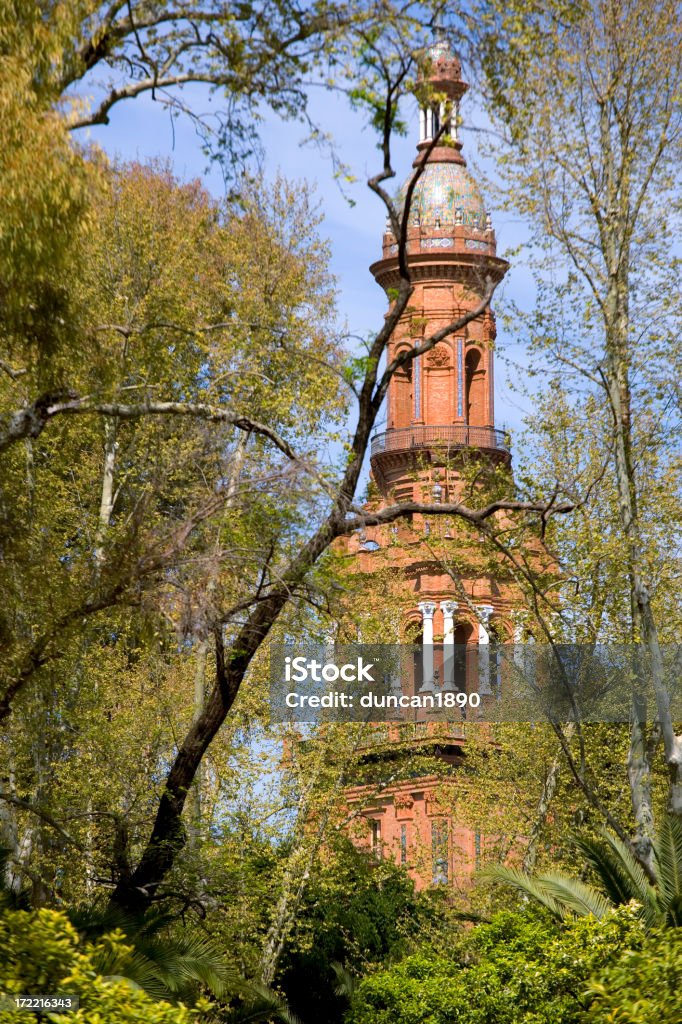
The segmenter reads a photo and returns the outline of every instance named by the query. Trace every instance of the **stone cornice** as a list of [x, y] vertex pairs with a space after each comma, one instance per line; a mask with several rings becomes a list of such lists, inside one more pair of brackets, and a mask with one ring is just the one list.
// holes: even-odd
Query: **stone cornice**
[[[413, 281], [436, 280], [450, 280], [460, 282], [469, 279], [477, 279], [482, 283], [484, 276], [491, 275], [496, 284], [502, 280], [509, 266], [508, 262], [499, 257], [473, 253], [439, 251], [435, 252], [409, 254], [408, 265]], [[377, 261], [370, 266], [370, 271], [381, 286], [385, 289], [398, 287], [400, 281], [397, 257], [391, 257]]]

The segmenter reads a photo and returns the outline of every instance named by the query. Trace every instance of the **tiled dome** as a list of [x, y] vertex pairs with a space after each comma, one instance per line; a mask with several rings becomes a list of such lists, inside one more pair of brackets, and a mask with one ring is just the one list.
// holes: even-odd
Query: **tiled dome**
[[[428, 162], [425, 167], [413, 192], [409, 221], [410, 226], [435, 227], [448, 227], [460, 224], [482, 230], [486, 228], [486, 213], [482, 197], [474, 180], [462, 164], [451, 162]], [[402, 206], [409, 182], [409, 178], [398, 194], [398, 204]]]
[[435, 42], [428, 47], [425, 52], [425, 56], [431, 67], [431, 74], [438, 74], [445, 71], [451, 74], [457, 79], [461, 79], [461, 65], [459, 60], [452, 49], [449, 42], [443, 38]]

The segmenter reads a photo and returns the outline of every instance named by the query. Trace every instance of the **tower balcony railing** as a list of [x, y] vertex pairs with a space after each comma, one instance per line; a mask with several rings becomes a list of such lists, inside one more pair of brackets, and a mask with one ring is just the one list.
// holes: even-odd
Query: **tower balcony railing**
[[505, 432], [487, 426], [469, 426], [465, 424], [416, 426], [390, 429], [373, 437], [371, 441], [371, 457], [385, 453], [437, 447], [462, 448], [479, 448], [509, 453], [509, 440]]

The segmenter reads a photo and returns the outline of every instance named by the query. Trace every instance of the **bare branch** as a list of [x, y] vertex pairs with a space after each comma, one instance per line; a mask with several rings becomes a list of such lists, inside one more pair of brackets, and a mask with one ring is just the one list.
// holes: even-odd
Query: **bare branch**
[[80, 851], [84, 851], [85, 847], [77, 840], [57, 821], [55, 817], [45, 810], [30, 802], [17, 797], [5, 792], [0, 791], [0, 800], [29, 812], [34, 815], [47, 824], [56, 831], [71, 845], [75, 847]]
[[0, 369], [4, 372], [14, 381], [15, 381], [28, 372], [26, 368], [15, 369], [9, 364], [0, 358]]
[[479, 509], [474, 509], [462, 503], [446, 503], [434, 504], [414, 502], [407, 502], [391, 506], [376, 512], [368, 512], [351, 519], [346, 519], [337, 531], [339, 535], [349, 534], [366, 526], [379, 526], [388, 524], [412, 514], [430, 515], [447, 515], [459, 517], [474, 525], [478, 525], [500, 511], [536, 513], [544, 518], [550, 515], [569, 513], [575, 509], [575, 505], [567, 502], [557, 503], [554, 498], [540, 502], [505, 500], [497, 500]]
[[99, 402], [77, 396], [74, 392], [58, 392], [44, 395], [31, 404], [11, 414], [7, 419], [7, 426], [0, 430], [0, 453], [17, 441], [27, 437], [35, 438], [40, 435], [50, 419], [60, 415], [99, 415], [128, 420], [140, 419], [146, 416], [160, 416], [165, 415], [190, 417], [210, 422], [228, 424], [246, 432], [258, 434], [267, 438], [290, 460], [300, 462], [299, 458], [289, 443], [274, 430], [259, 421], [202, 403], [190, 403], [149, 401], [134, 405], [111, 402]]

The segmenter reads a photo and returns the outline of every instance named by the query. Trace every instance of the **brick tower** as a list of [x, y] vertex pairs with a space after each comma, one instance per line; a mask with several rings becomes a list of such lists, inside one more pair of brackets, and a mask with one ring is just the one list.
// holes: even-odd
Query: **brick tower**
[[[377, 505], [399, 501], [457, 502], [474, 463], [479, 471], [509, 469], [511, 458], [503, 433], [495, 428], [493, 377], [495, 320], [489, 307], [467, 325], [395, 374], [387, 395], [387, 429], [371, 440], [371, 468]], [[432, 95], [447, 96], [450, 104], [425, 102], [419, 114], [420, 135], [414, 169], [427, 159], [412, 196], [407, 237], [407, 259], [415, 292], [388, 346], [388, 359], [481, 305], [486, 279], [500, 282], [509, 265], [496, 255], [495, 234], [476, 182], [468, 171], [457, 134], [459, 103], [468, 86], [462, 79], [460, 63], [445, 41], [432, 45], [425, 68]], [[511, 640], [514, 593], [501, 571], [476, 568], [476, 550], [455, 580], [436, 549], [451, 537], [447, 520], [414, 517], [408, 527], [393, 527], [393, 534], [369, 527], [351, 542], [361, 573], [376, 573], [379, 559], [388, 555], [400, 573], [407, 596], [401, 608], [400, 637], [421, 643], [421, 664], [415, 666], [415, 690], [462, 689], [480, 663], [481, 645]], [[457, 824], [456, 814], [436, 799], [437, 778], [423, 777], [395, 784], [371, 801], [360, 817], [364, 828], [357, 841], [408, 867], [418, 886], [464, 882], [478, 864], [485, 836]], [[429, 745], [453, 765], [465, 759], [468, 722], [432, 722], [423, 714], [420, 720], [377, 727], [372, 735], [373, 756], [398, 757]], [[397, 241], [389, 229], [383, 237], [382, 258], [369, 268], [389, 297], [398, 283]], [[452, 113], [447, 143], [426, 152], [450, 108]], [[363, 799], [363, 786], [348, 792], [350, 802]], [[395, 543], [399, 531], [409, 531], [405, 544]], [[398, 195], [403, 204], [409, 180]], [[476, 534], [467, 543], [477, 548]]]

